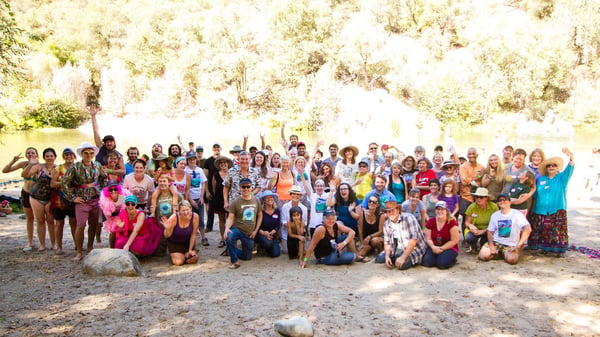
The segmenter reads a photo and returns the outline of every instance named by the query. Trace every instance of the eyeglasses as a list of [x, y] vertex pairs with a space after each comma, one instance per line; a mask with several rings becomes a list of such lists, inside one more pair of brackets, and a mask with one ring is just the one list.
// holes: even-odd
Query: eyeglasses
[[375, 147], [371, 147], [370, 150], [376, 150], [379, 148]]
[[371, 204], [376, 204], [379, 202], [376, 200], [368, 200], [368, 203]]
[[340, 191], [347, 190], [349, 189], [346, 187], [341, 188], [339, 189]]
[[126, 204], [125, 202], [126, 206], [136, 206], [136, 203], [132, 202], [126, 202]]
[[239, 187], [243, 188], [241, 189], [250, 189], [251, 187], [251, 185], [244, 185]]
[[94, 155], [94, 151], [83, 151], [82, 154], [85, 155]]
[[108, 191], [111, 192], [118, 192], [118, 188], [109, 188]]

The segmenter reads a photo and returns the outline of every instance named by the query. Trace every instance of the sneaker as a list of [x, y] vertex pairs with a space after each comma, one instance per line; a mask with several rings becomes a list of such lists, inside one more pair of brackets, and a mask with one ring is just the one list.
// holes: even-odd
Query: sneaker
[[201, 242], [202, 246], [210, 246], [210, 245], [207, 238], [203, 238]]

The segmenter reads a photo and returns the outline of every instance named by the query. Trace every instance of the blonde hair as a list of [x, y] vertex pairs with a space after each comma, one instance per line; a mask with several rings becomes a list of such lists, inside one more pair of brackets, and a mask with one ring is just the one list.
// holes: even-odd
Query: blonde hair
[[457, 194], [458, 190], [458, 186], [455, 180], [453, 179], [447, 179], [443, 182], [441, 190], [442, 195], [445, 195], [445, 186], [448, 185], [452, 185], [452, 189], [451, 193], [453, 194]]
[[497, 159], [497, 161], [496, 174], [495, 181], [498, 183], [502, 183], [502, 182], [504, 178], [504, 168], [502, 162], [502, 161], [499, 156], [495, 154], [491, 154], [488, 158], [487, 165], [485, 169], [484, 170], [484, 174], [490, 174], [491, 167], [489, 164], [490, 160], [494, 155]]

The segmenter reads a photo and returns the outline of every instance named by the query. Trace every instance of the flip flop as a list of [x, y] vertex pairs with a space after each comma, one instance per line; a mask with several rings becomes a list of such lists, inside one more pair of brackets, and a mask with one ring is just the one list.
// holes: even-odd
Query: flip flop
[[228, 266], [230, 267], [227, 268], [232, 269], [236, 269], [240, 267], [240, 264], [238, 263], [234, 263]]
[[27, 246], [23, 248], [22, 251], [27, 252], [28, 252], [32, 251], [33, 247], [31, 246]]

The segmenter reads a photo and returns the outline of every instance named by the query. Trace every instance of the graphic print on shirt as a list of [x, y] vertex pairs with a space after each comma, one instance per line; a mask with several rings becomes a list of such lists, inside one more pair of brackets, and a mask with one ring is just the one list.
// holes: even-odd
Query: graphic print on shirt
[[512, 220], [508, 219], [504, 220], [498, 220], [498, 235], [501, 237], [510, 237], [511, 233], [512, 225]]

